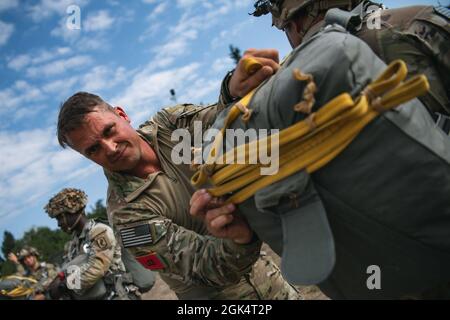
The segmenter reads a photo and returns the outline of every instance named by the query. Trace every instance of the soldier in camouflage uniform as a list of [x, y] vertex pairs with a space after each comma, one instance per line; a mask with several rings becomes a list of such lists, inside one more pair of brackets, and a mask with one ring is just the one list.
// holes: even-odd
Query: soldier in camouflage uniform
[[[136, 291], [126, 271], [121, 259], [121, 250], [115, 238], [112, 230], [108, 225], [86, 218], [84, 210], [87, 203], [87, 196], [83, 191], [71, 188], [65, 188], [53, 197], [44, 208], [50, 217], [58, 220], [58, 225], [64, 232], [71, 233], [73, 237], [65, 246], [64, 266], [65, 274], [60, 280], [52, 284], [52, 293], [57, 297], [66, 293], [77, 299], [128, 299], [128, 292], [132, 296]], [[76, 266], [79, 278], [74, 280], [77, 284], [70, 285], [70, 280], [69, 266]], [[103, 288], [102, 283], [107, 289], [100, 293], [99, 287]], [[99, 291], [94, 294], [94, 290]]]
[[8, 256], [9, 260], [16, 264], [17, 271], [16, 274], [21, 276], [34, 278], [38, 281], [35, 287], [35, 290], [32, 299], [39, 300], [43, 300], [46, 298], [45, 294], [50, 284], [55, 278], [57, 275], [56, 267], [52, 264], [44, 262], [39, 262], [39, 253], [35, 247], [23, 247], [17, 256], [11, 252]]
[[129, 118], [121, 107], [112, 108], [99, 97], [88, 93], [78, 93], [67, 100], [61, 108], [58, 123], [58, 138], [63, 147], [67, 145], [103, 167], [109, 184], [107, 206], [109, 218], [120, 237], [123, 247], [129, 250], [144, 267], [158, 271], [163, 279], [180, 299], [298, 299], [298, 292], [283, 279], [279, 270], [268, 257], [260, 256], [261, 243], [253, 234], [243, 220], [236, 219], [236, 227], [247, 230], [244, 237], [223, 239], [214, 238], [209, 234], [208, 227], [202, 220], [189, 215], [189, 201], [194, 190], [189, 181], [193, 173], [188, 164], [175, 164], [171, 159], [171, 152], [177, 142], [172, 141], [171, 134], [178, 128], [188, 128], [192, 134], [195, 119], [201, 121], [204, 129], [214, 121], [218, 106], [199, 107], [187, 104], [165, 109], [141, 126], [137, 132], [129, 125]]
[[[365, 41], [378, 56], [387, 64], [397, 59], [402, 59], [407, 65], [410, 77], [420, 74], [426, 74], [431, 88], [428, 94], [420, 98], [440, 127], [449, 134], [450, 128], [450, 122], [447, 117], [450, 113], [450, 53], [450, 26], [449, 22], [450, 10], [442, 7], [438, 8], [431, 6], [416, 6], [392, 9], [384, 9], [382, 5], [370, 1], [352, 0], [334, 0], [330, 1], [310, 0], [260, 0], [255, 2], [255, 17], [271, 12], [274, 25], [285, 32], [292, 47], [294, 48], [305, 42], [322, 29], [325, 24], [337, 23], [343, 26], [354, 35]], [[233, 73], [229, 73], [225, 79], [222, 88], [221, 103], [226, 104], [232, 102], [234, 97], [241, 97], [252, 88], [240, 89], [242, 79], [248, 81], [242, 73], [232, 78]], [[254, 88], [261, 81], [257, 80], [253, 85]], [[237, 68], [238, 73], [243, 69]]]

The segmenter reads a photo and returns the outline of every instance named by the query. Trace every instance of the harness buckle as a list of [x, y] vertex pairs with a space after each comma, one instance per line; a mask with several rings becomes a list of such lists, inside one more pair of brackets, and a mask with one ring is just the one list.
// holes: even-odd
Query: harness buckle
[[435, 120], [436, 126], [443, 130], [448, 136], [450, 133], [450, 117], [441, 113], [437, 112], [435, 114]]

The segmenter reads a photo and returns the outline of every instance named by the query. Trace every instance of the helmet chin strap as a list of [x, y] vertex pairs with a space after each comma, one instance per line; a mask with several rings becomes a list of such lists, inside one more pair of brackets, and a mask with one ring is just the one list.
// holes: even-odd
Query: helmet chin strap
[[[74, 229], [81, 219], [82, 214], [80, 213], [79, 213], [77, 218], [75, 222], [71, 225], [73, 226], [68, 227], [68, 231], [70, 232]], [[65, 214], [64, 216], [64, 221], [67, 226], [67, 222]]]

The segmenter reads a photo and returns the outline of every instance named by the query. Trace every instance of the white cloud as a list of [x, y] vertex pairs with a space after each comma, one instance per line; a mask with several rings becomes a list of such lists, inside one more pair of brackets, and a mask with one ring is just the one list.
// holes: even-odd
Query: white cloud
[[109, 48], [109, 44], [104, 33], [101, 32], [95, 33], [97, 31], [107, 30], [113, 26], [119, 25], [132, 19], [134, 12], [126, 9], [122, 16], [118, 19], [109, 16], [108, 11], [100, 11], [97, 13], [88, 17], [86, 21], [81, 23], [81, 29], [70, 29], [66, 27], [65, 19], [61, 19], [58, 24], [50, 33], [54, 37], [62, 38], [65, 42], [69, 43], [72, 47], [76, 47], [81, 51], [85, 51]]
[[0, 132], [0, 147], [2, 151], [2, 157], [0, 157], [0, 200], [2, 204], [2, 213], [10, 213], [14, 215], [20, 212], [25, 207], [36, 201], [40, 197], [64, 186], [70, 181], [84, 177], [98, 168], [87, 161], [79, 154], [71, 150], [63, 150], [57, 145], [54, 128], [48, 128], [17, 132]]
[[175, 57], [187, 54], [189, 50], [190, 43], [197, 38], [198, 34], [196, 30], [192, 29], [180, 34], [174, 38], [170, 41], [168, 41], [162, 45], [154, 47], [153, 51], [157, 53], [156, 59], [167, 57]]
[[128, 77], [129, 72], [123, 67], [119, 67], [114, 70], [113, 68], [107, 66], [101, 65], [103, 66], [96, 66], [88, 73], [81, 78], [81, 91], [94, 92], [94, 93], [102, 91], [102, 90], [111, 88], [115, 86], [120, 83], [124, 82]]
[[99, 31], [108, 29], [114, 24], [115, 20], [114, 18], [110, 16], [109, 12], [105, 10], [101, 10], [97, 12], [88, 16], [84, 22], [82, 24], [81, 28], [85, 31], [89, 32], [94, 31]]
[[154, 22], [139, 36], [138, 40], [139, 42], [143, 42], [148, 39], [154, 36], [157, 32], [161, 30], [162, 24], [163, 23], [158, 22]]
[[[34, 104], [31, 106], [27, 106], [20, 108], [17, 109], [12, 115], [12, 117], [13, 123], [17, 123], [17, 121], [24, 121], [30, 119], [31, 119], [36, 116], [40, 113], [44, 112], [44, 110], [49, 106], [41, 105], [34, 105]], [[8, 123], [11, 124], [11, 122]]]
[[34, 67], [28, 68], [26, 72], [28, 76], [32, 77], [43, 76], [45, 77], [52, 76], [66, 72], [76, 68], [80, 69], [89, 65], [92, 63], [92, 59], [88, 56], [84, 55], [75, 56], [67, 59], [62, 59], [50, 62], [50, 63]]
[[65, 41], [73, 44], [75, 40], [76, 40], [80, 37], [81, 33], [81, 29], [71, 29], [66, 26], [66, 20], [67, 19], [63, 18], [59, 20], [58, 26], [53, 29], [50, 33], [52, 36], [61, 38]]
[[70, 92], [71, 92], [75, 84], [79, 81], [79, 77], [77, 76], [67, 78], [63, 79], [59, 79], [49, 82], [42, 86], [42, 90], [46, 93], [56, 94], [59, 96], [65, 96]]
[[14, 30], [14, 25], [12, 24], [6, 23], [0, 20], [0, 46], [6, 44], [11, 36]]
[[236, 24], [231, 28], [226, 30], [222, 30], [211, 42], [211, 45], [214, 49], [225, 43], [227, 44], [232, 42], [232, 39], [242, 32], [243, 29], [249, 25], [254, 22], [254, 20], [248, 19], [248, 20], [240, 22], [241, 23]]
[[[71, 53], [71, 49], [68, 47], [57, 47], [59, 48], [54, 48], [50, 50], [45, 49], [33, 54], [22, 54], [9, 59], [8, 60], [7, 66], [12, 69], [16, 71], [22, 70], [25, 67], [29, 65], [35, 65], [46, 62], [65, 55]], [[34, 58], [31, 56], [35, 56]]]
[[17, 71], [22, 69], [29, 64], [32, 60], [30, 56], [26, 54], [21, 54], [9, 60], [7, 65], [8, 67]]
[[202, 2], [204, 1], [194, 0], [178, 0], [176, 1], [178, 6], [184, 8], [190, 7], [194, 5], [198, 5], [201, 1]]
[[215, 93], [218, 98], [221, 81], [221, 79], [216, 79], [198, 78], [188, 86], [183, 94], [179, 95], [178, 99], [180, 102], [199, 103], [202, 99], [210, 94]]
[[13, 8], [14, 8], [18, 7], [19, 1], [17, 0], [2, 0], [0, 3], [0, 12], [3, 11]]
[[201, 66], [197, 63], [192, 63], [180, 68], [175, 68], [158, 72], [155, 72], [155, 66], [151, 63], [133, 77], [130, 85], [121, 93], [110, 101], [114, 104], [122, 106], [132, 115], [136, 123], [151, 115], [151, 113], [159, 109], [165, 104], [169, 103], [170, 96], [169, 91], [173, 88], [184, 88], [188, 83], [192, 83], [198, 76], [197, 70]]
[[68, 54], [72, 52], [71, 48], [67, 47], [60, 47], [50, 50], [43, 50], [38, 53], [36, 57], [32, 59], [32, 64], [38, 64], [43, 63]]
[[188, 14], [184, 14], [180, 19], [176, 25], [170, 28], [168, 37], [166, 41], [162, 44], [154, 47], [153, 50], [156, 54], [156, 60], [165, 57], [176, 57], [180, 56], [185, 55], [189, 52], [189, 48], [192, 42], [198, 38], [199, 30], [206, 28], [208, 28], [203, 22], [201, 16], [191, 16]]
[[1, 90], [0, 91], [0, 114], [2, 115], [6, 112], [14, 112], [16, 108], [21, 107], [25, 107], [31, 103], [36, 103], [43, 99], [43, 95], [40, 89], [34, 86], [23, 80], [19, 80], [14, 83], [11, 87]]
[[111, 47], [107, 40], [99, 36], [87, 36], [81, 38], [77, 41], [75, 45], [80, 48], [80, 51], [86, 51], [102, 49], [100, 50], [106, 50]]
[[223, 57], [215, 60], [212, 65], [210, 70], [213, 74], [217, 75], [218, 74], [224, 74], [224, 71], [229, 70], [231, 70], [234, 66], [234, 61], [229, 57]]
[[[169, 33], [164, 43], [153, 48], [154, 52], [157, 52], [156, 58], [167, 57], [176, 57], [188, 54], [192, 42], [198, 38], [200, 33], [208, 30], [212, 28], [220, 22], [222, 17], [232, 12], [232, 10], [246, 6], [251, 2], [250, 0], [234, 1], [218, 1], [213, 4], [205, 0], [177, 0], [177, 5], [184, 10], [179, 20], [174, 26], [169, 28]], [[145, 40], [145, 35], [140, 36]]]
[[30, 131], [20, 132], [0, 132], [0, 148], [2, 151], [2, 157], [0, 157], [0, 174], [1, 180], [5, 180], [11, 173], [16, 173], [32, 163], [38, 161], [42, 156], [42, 151], [48, 150], [48, 146], [52, 144], [52, 130], [35, 129]]
[[[43, 20], [51, 17], [56, 14], [62, 17], [67, 17], [66, 9], [71, 5], [77, 5], [81, 7], [87, 4], [90, 0], [41, 0], [36, 4], [28, 7], [28, 12], [31, 17], [35, 22], [39, 22]], [[83, 16], [83, 11], [81, 11], [81, 16]]]
[[168, 5], [167, 1], [162, 3], [158, 4], [149, 15], [148, 18], [148, 19], [152, 20], [156, 19], [162, 15], [165, 12]]

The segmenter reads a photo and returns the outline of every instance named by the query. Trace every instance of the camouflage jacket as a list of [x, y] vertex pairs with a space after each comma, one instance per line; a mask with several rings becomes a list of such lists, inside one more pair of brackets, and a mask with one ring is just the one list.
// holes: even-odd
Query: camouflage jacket
[[363, 22], [362, 29], [355, 34], [369, 45], [374, 52], [387, 64], [400, 58], [407, 64], [410, 78], [420, 73], [426, 75], [430, 84], [430, 90], [428, 94], [420, 98], [421, 102], [432, 112], [437, 112], [450, 114], [450, 28], [449, 19], [437, 13], [433, 6], [413, 6], [404, 8], [381, 10], [381, 29], [369, 29], [367, 21]]
[[89, 220], [84, 227], [81, 233], [78, 235], [74, 233], [72, 238], [65, 246], [64, 266], [70, 265], [76, 258], [85, 255], [85, 257], [75, 264], [80, 268], [80, 292], [91, 287], [100, 279], [106, 275], [126, 271], [121, 259], [121, 249], [117, 242], [112, 229], [108, 225]]
[[[380, 29], [370, 25], [373, 20], [370, 15], [366, 17], [358, 31], [353, 34], [365, 41], [378, 56], [387, 64], [397, 59], [402, 59], [407, 65], [410, 77], [420, 74], [425, 74], [430, 84], [430, 92], [420, 99], [430, 112], [438, 112], [450, 115], [450, 28], [449, 19], [439, 13], [431, 6], [413, 6], [402, 8], [381, 10]], [[224, 80], [219, 101], [223, 106], [231, 103], [228, 87], [229, 75]], [[326, 22], [322, 21], [310, 28], [303, 39], [303, 43], [319, 32]]]
[[[259, 240], [246, 245], [239, 245], [228, 239], [219, 239], [208, 235], [206, 227], [201, 219], [193, 217], [189, 214], [189, 201], [194, 189], [190, 183], [190, 178], [193, 173], [188, 164], [175, 165], [171, 159], [171, 151], [178, 142], [171, 141], [172, 132], [178, 128], [187, 128], [192, 135], [195, 120], [202, 121], [202, 129], [208, 128], [215, 118], [217, 106], [200, 107], [185, 104], [163, 110], [149, 121], [140, 126], [138, 132], [154, 149], [160, 161], [162, 171], [150, 174], [146, 180], [124, 174], [104, 171], [109, 183], [107, 203], [108, 216], [120, 236], [123, 246], [131, 252], [141, 264], [150, 269], [158, 271], [163, 279], [180, 298], [226, 299], [257, 298], [293, 298], [292, 289], [282, 278], [280, 272], [271, 261], [263, 261], [256, 272], [252, 267], [259, 256], [261, 243]], [[276, 287], [278, 292], [268, 292]], [[256, 281], [263, 286], [258, 289]], [[261, 274], [265, 275], [263, 280]]]

